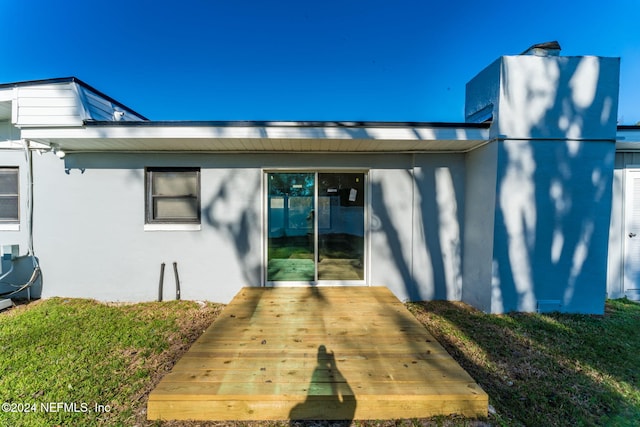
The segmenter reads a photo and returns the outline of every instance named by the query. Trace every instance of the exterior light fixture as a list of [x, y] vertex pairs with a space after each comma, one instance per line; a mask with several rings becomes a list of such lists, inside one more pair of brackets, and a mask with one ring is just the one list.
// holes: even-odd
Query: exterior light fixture
[[52, 153], [58, 157], [58, 158], [63, 159], [66, 155], [66, 153], [62, 150], [61, 150], [57, 144], [51, 144]]

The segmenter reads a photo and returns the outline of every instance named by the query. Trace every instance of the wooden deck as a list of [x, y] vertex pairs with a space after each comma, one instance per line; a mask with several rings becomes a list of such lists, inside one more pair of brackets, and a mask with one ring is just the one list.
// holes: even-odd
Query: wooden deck
[[386, 287], [300, 287], [296, 288], [244, 288], [225, 309], [211, 327], [203, 334], [150, 395], [148, 403], [148, 419], [245, 420], [330, 419], [334, 420], [416, 418], [455, 413], [472, 416], [487, 416], [488, 396], [450, 356]]

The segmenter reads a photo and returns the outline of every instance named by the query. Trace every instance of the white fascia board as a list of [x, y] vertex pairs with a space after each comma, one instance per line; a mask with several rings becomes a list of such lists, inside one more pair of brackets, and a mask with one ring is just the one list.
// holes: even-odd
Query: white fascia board
[[0, 92], [0, 102], [2, 102], [13, 101], [14, 97], [14, 92], [13, 88], [7, 88], [5, 89], [1, 89]]
[[6, 140], [4, 141], [0, 141], [0, 149], [20, 149], [20, 150], [24, 149], [24, 146], [21, 140]]
[[88, 126], [81, 128], [22, 128], [24, 138], [33, 140], [94, 139], [188, 139], [304, 139], [373, 140], [413, 140], [417, 141], [452, 140], [486, 140], [489, 135], [489, 129], [452, 127], [357, 127], [352, 128], [336, 127], [246, 126], [152, 126]]
[[616, 134], [616, 140], [619, 142], [640, 142], [640, 126], [636, 129], [626, 129], [618, 130]]
[[632, 128], [618, 129], [616, 135], [616, 151], [621, 152], [636, 152], [640, 151], [640, 127]]

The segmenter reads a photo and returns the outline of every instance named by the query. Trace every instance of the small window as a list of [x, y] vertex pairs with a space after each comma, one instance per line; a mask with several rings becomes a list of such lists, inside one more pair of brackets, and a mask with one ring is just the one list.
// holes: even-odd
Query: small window
[[19, 169], [16, 167], [0, 167], [0, 224], [12, 224], [19, 223]]
[[146, 203], [146, 224], [200, 224], [200, 169], [196, 168], [146, 168], [146, 188], [147, 192]]

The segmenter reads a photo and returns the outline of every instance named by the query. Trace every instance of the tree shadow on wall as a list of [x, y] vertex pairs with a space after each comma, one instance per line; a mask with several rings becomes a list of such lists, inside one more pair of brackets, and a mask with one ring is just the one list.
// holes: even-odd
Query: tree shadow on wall
[[252, 247], [252, 236], [259, 235], [261, 222], [259, 210], [254, 209], [252, 205], [256, 197], [260, 192], [260, 178], [252, 179], [236, 170], [231, 170], [221, 183], [217, 191], [210, 199], [203, 209], [203, 215], [206, 222], [217, 230], [232, 243], [236, 253], [236, 258], [241, 266], [245, 281], [250, 284], [261, 283], [261, 262], [258, 251]]
[[[500, 196], [496, 201], [495, 230], [496, 241], [508, 243], [496, 246], [494, 260], [500, 283], [499, 288], [494, 288], [494, 302], [499, 312], [547, 310], [598, 312], [603, 309], [606, 275], [606, 266], [615, 146], [614, 142], [605, 140], [583, 140], [592, 137], [595, 121], [600, 120], [601, 126], [610, 126], [603, 118], [611, 101], [598, 76], [592, 87], [573, 86], [572, 81], [589, 66], [590, 59], [586, 58], [579, 62], [569, 62], [560, 66], [559, 70], [548, 69], [550, 82], [558, 72], [555, 90], [548, 93], [536, 94], [532, 87], [526, 87], [533, 95], [521, 101], [515, 91], [506, 95], [513, 104], [524, 103], [523, 109], [536, 110], [536, 106], [544, 102], [549, 104], [538, 118], [533, 119], [526, 130], [531, 140], [507, 140], [500, 145], [499, 154], [504, 160], [504, 165], [498, 169], [497, 183]], [[576, 102], [579, 93], [588, 92], [593, 89], [591, 102]], [[538, 307], [540, 300], [549, 306]]]

